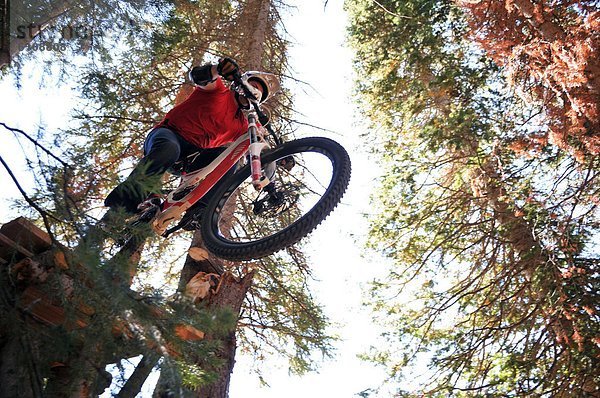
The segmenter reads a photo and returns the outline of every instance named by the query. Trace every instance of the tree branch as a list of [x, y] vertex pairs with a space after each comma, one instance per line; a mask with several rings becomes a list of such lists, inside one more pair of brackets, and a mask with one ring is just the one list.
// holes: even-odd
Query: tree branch
[[116, 396], [116, 398], [134, 398], [140, 391], [144, 383], [152, 371], [152, 370], [157, 363], [160, 357], [157, 355], [150, 354], [143, 357], [134, 371], [125, 384]]
[[72, 169], [72, 167], [55, 155], [49, 150], [42, 145], [36, 140], [22, 130], [15, 128], [9, 126], [2, 122], [0, 122], [0, 125], [6, 129], [12, 132], [21, 134], [27, 138], [31, 142], [36, 146], [43, 150], [47, 154], [64, 166], [66, 168]]
[[10, 176], [19, 191], [28, 204], [36, 210], [40, 214], [42, 218], [47, 231], [53, 241], [56, 242], [55, 238], [51, 231], [50, 224], [48, 219], [49, 217], [55, 220], [60, 222], [61, 220], [52, 215], [35, 203], [27, 194], [22, 187], [14, 174], [4, 159], [0, 155], [0, 161]]

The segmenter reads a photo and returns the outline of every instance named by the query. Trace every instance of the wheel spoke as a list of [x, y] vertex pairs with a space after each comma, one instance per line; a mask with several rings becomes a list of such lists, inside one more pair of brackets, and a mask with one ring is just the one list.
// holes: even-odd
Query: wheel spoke
[[[201, 226], [207, 245], [215, 254], [231, 259], [245, 259], [261, 257], [294, 243], [314, 229], [335, 207], [346, 189], [350, 175], [350, 163], [347, 153], [339, 144], [324, 138], [307, 138], [286, 143], [263, 156], [263, 164], [275, 162], [293, 155], [295, 166], [288, 170], [279, 165], [271, 183], [259, 193], [251, 184], [249, 166], [245, 166], [224, 183], [207, 209], [207, 216]], [[322, 200], [327, 195], [330, 200]]]

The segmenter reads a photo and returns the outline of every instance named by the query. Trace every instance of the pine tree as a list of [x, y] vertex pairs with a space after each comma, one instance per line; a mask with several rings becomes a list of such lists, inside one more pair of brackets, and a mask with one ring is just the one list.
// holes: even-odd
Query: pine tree
[[[378, 214], [371, 219], [371, 246], [389, 256], [394, 262], [387, 278], [373, 282], [370, 298], [378, 320], [386, 328], [381, 348], [373, 350], [371, 359], [387, 366], [393, 379], [402, 380], [418, 362], [428, 359], [431, 372], [416, 380], [414, 390], [398, 388], [399, 396], [415, 396], [419, 390], [428, 396], [519, 395], [585, 396], [598, 388], [597, 361], [598, 259], [591, 255], [595, 228], [597, 158], [585, 158], [580, 166], [573, 156], [550, 144], [539, 132], [550, 122], [544, 116], [544, 104], [517, 96], [507, 83], [506, 70], [495, 65], [467, 36], [470, 27], [460, 9], [450, 2], [396, 1], [347, 1], [352, 21], [349, 35], [356, 52], [356, 66], [362, 79], [357, 83], [363, 108], [378, 133], [372, 150], [381, 157], [385, 171], [375, 198]], [[533, 142], [529, 148], [522, 148], [523, 136]]]
[[586, 155], [596, 156], [600, 150], [598, 139], [600, 123], [600, 81], [597, 74], [600, 69], [600, 38], [598, 34], [600, 20], [596, 3], [591, 1], [573, 1], [533, 2], [526, 0], [486, 3], [465, 1], [464, 6], [468, 11], [470, 34], [497, 64], [504, 67], [513, 82], [519, 85], [524, 94], [542, 103], [548, 116], [550, 140], [558, 146], [570, 151], [582, 162]]
[[[64, 343], [66, 353], [47, 384], [57, 394], [90, 394], [96, 383], [100, 392], [107, 380], [103, 368], [106, 363], [127, 357], [126, 352], [144, 355], [143, 360], [118, 396], [133, 396], [160, 357], [161, 377], [157, 390], [197, 396], [226, 396], [236, 344], [267, 355], [275, 353], [289, 358], [291, 370], [299, 373], [312, 369], [311, 356], [317, 349], [327, 355], [331, 338], [324, 332], [329, 323], [306, 289], [307, 264], [299, 248], [290, 248], [286, 253], [249, 264], [228, 264], [211, 257], [206, 259], [188, 257], [181, 272], [178, 293], [170, 297], [144, 283], [146, 271], [178, 266], [164, 263], [168, 255], [180, 257], [182, 253], [169, 252], [169, 243], [150, 238], [145, 250], [134, 248], [134, 260], [128, 255], [123, 258], [109, 245], [103, 254], [76, 243], [95, 218], [94, 209], [138, 157], [145, 134], [162, 116], [169, 105], [182, 99], [189, 85], [185, 80], [186, 71], [193, 65], [216, 60], [215, 54], [233, 56], [244, 69], [261, 69], [281, 74], [286, 70], [286, 40], [282, 33], [277, 6], [269, 1], [232, 3], [227, 1], [198, 2], [176, 1], [161, 8], [156, 23], [133, 40], [116, 38], [106, 55], [83, 67], [80, 76], [83, 100], [76, 114], [79, 126], [66, 132], [57, 140], [68, 166], [44, 164], [45, 185], [33, 199], [47, 211], [55, 238], [78, 252], [80, 261], [96, 270], [89, 279], [100, 281], [84, 303], [95, 309], [97, 322], [75, 337], [66, 333], [56, 340]], [[190, 304], [183, 294], [187, 283], [200, 272], [220, 273], [229, 270], [224, 276], [220, 294], [213, 296], [198, 307]], [[107, 320], [123, 319], [126, 326], [135, 330], [131, 348], [115, 350], [114, 337], [107, 330]], [[139, 262], [136, 293], [123, 286], [123, 294], [114, 294], [114, 281], [127, 284], [133, 263]], [[273, 124], [284, 126], [290, 100], [284, 94], [275, 99], [284, 106], [273, 108]], [[180, 339], [181, 325], [203, 331], [204, 339], [189, 341]], [[33, 361], [44, 369], [40, 377], [49, 375], [46, 358], [35, 357]], [[28, 369], [22, 385], [35, 384], [37, 376]], [[164, 272], [171, 279], [179, 277], [180, 271]], [[191, 247], [196, 250], [201, 240], [195, 235]], [[86, 297], [85, 284], [77, 292]], [[81, 297], [68, 296], [69, 303]], [[26, 354], [21, 360], [32, 360]]]
[[2, 48], [0, 62], [0, 67], [8, 66], [18, 71], [23, 63], [41, 54], [47, 55], [51, 63], [61, 63], [64, 68], [68, 68], [69, 61], [75, 57], [94, 53], [98, 56], [109, 56], [111, 37], [117, 36], [133, 38], [138, 35], [141, 27], [156, 19], [161, 14], [163, 9], [168, 7], [168, 2], [139, 0], [125, 1], [115, 1], [111, 0], [92, 2], [73, 0], [45, 1], [13, 1], [7, 0], [2, 4], [5, 17], [2, 29]]

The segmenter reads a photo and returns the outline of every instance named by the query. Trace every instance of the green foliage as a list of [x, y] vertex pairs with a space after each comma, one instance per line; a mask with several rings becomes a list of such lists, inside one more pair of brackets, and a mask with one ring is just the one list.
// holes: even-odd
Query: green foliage
[[181, 375], [182, 381], [182, 386], [192, 389], [204, 385], [209, 384], [215, 381], [214, 375], [210, 375], [199, 366], [192, 364], [178, 363], [178, 369]]
[[[362, 77], [356, 92], [376, 134], [370, 136], [373, 151], [381, 157], [384, 174], [374, 200], [378, 211], [371, 220], [370, 245], [396, 261], [387, 278], [374, 282], [370, 304], [387, 331], [382, 338], [383, 348], [373, 350], [371, 359], [388, 367], [392, 378], [406, 377], [410, 371], [427, 375], [414, 383], [429, 396], [473, 396], [534, 395], [552, 392], [553, 396], [583, 395], [599, 383], [594, 372], [598, 350], [594, 342], [598, 335], [598, 289], [597, 258], [587, 259], [597, 226], [593, 216], [598, 212], [594, 198], [598, 190], [595, 160], [582, 167], [544, 141], [536, 148], [523, 148], [516, 137], [526, 134], [536, 138], [536, 132], [545, 129], [537, 108], [514, 96], [499, 69], [465, 38], [466, 25], [459, 10], [449, 2], [393, 1], [354, 1], [346, 2], [351, 19], [350, 40], [356, 51], [356, 67]], [[572, 271], [583, 264], [591, 264], [578, 271], [582, 279], [574, 281]], [[429, 359], [429, 373], [413, 366]]]
[[28, 62], [43, 62], [48, 71], [59, 67], [65, 80], [77, 73], [76, 68], [87, 62], [103, 62], [111, 59], [115, 44], [131, 47], [143, 37], [146, 26], [159, 20], [165, 9], [169, 9], [169, 2], [160, 0], [131, 0], [123, 1], [103, 0], [94, 2], [57, 0], [53, 1], [36, 0], [32, 1], [14, 2], [10, 8], [12, 46], [23, 49], [13, 56], [7, 72], [14, 72], [18, 76], [23, 66]]
[[[315, 350], [325, 356], [331, 355], [333, 337], [328, 334], [329, 322], [322, 310], [311, 295], [307, 286], [310, 275], [302, 252], [296, 248], [289, 248], [287, 255], [276, 255], [260, 260], [259, 267], [260, 272], [256, 275], [247, 301], [244, 306], [240, 324], [244, 326], [240, 331], [240, 338], [243, 343], [242, 350], [253, 354], [256, 360], [265, 359], [274, 354], [278, 354], [288, 359], [290, 372], [297, 374], [302, 374], [315, 369]], [[261, 361], [258, 361], [256, 369], [260, 375]]]

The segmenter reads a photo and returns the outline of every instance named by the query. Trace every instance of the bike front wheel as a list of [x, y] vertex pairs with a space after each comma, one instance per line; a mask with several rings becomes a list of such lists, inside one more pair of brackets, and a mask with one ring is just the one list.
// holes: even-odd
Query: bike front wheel
[[274, 164], [276, 168], [271, 184], [258, 193], [251, 184], [250, 167], [246, 165], [220, 185], [207, 207], [202, 222], [201, 230], [207, 248], [216, 255], [222, 258], [235, 261], [257, 259], [274, 253], [298, 242], [316, 228], [332, 211], [339, 203], [349, 183], [351, 168], [350, 159], [345, 149], [335, 141], [320, 137], [310, 137], [287, 142], [261, 155], [263, 165]]

